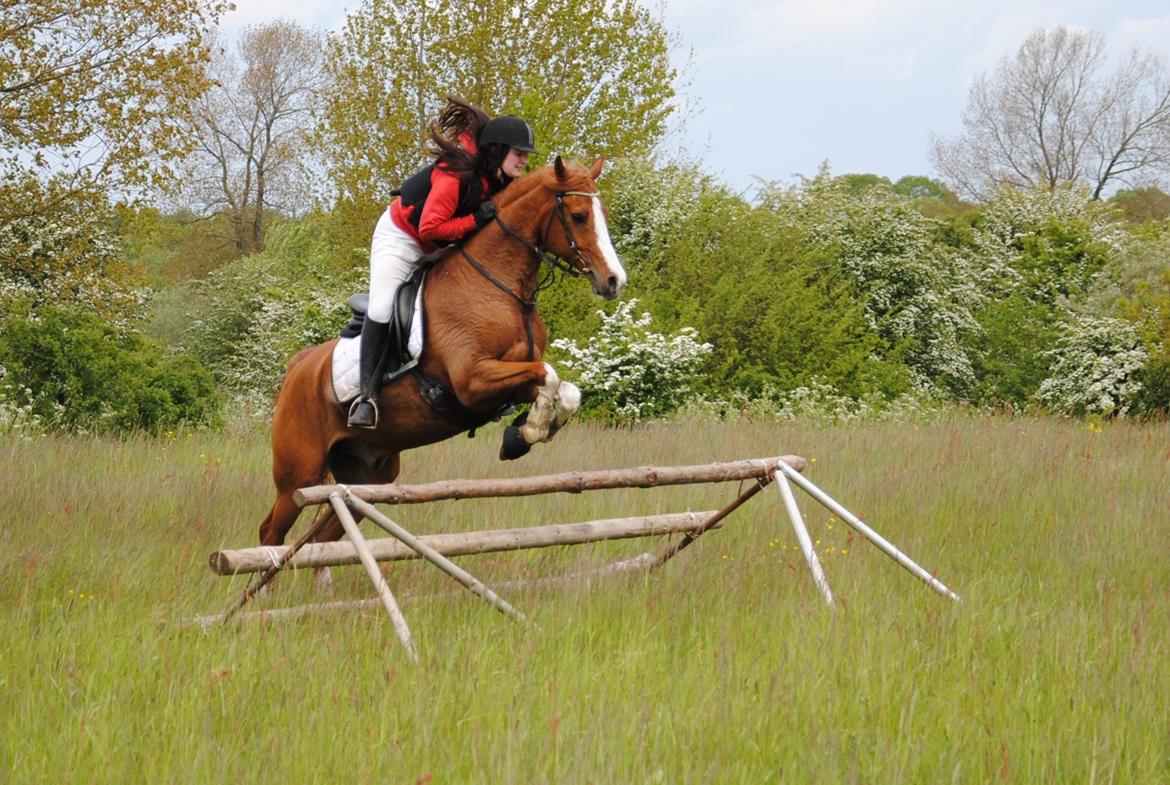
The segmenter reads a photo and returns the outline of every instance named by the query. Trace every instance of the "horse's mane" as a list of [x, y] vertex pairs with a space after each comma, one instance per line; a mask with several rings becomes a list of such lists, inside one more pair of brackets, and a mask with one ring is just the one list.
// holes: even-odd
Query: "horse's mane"
[[546, 165], [528, 172], [515, 180], [493, 198], [498, 208], [504, 208], [528, 195], [540, 185], [553, 190], [586, 190], [591, 180], [588, 169], [579, 163], [564, 161], [566, 176], [564, 180], [557, 180], [553, 165]]

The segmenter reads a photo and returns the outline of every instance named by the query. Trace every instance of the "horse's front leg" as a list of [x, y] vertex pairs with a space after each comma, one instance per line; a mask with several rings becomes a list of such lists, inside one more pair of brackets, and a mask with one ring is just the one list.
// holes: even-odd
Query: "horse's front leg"
[[480, 360], [465, 374], [452, 374], [452, 381], [457, 396], [463, 404], [472, 408], [482, 408], [500, 400], [529, 401], [532, 405], [519, 428], [519, 436], [527, 446], [547, 440], [565, 424], [580, 404], [580, 391], [574, 384], [562, 381], [552, 365], [541, 362], [511, 362], [495, 360]]
[[526, 421], [520, 428], [520, 434], [529, 445], [542, 441], [548, 441], [564, 425], [580, 405], [581, 396], [580, 391], [574, 384], [561, 380], [552, 366], [545, 363], [546, 373], [545, 383], [538, 388]]

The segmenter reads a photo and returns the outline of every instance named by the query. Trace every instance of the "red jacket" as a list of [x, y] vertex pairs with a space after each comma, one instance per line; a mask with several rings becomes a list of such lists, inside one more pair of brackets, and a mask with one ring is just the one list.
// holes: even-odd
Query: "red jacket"
[[[396, 198], [389, 208], [392, 218], [397, 226], [417, 241], [425, 252], [431, 252], [441, 245], [458, 241], [476, 228], [474, 214], [454, 216], [465, 193], [459, 176], [439, 165], [433, 168], [431, 175], [431, 187], [423, 206], [417, 229], [412, 220], [416, 205], [403, 206], [401, 198]], [[466, 133], [460, 136], [459, 141], [468, 152], [475, 154], [477, 147], [474, 138]], [[481, 178], [481, 192], [486, 198], [498, 190], [487, 178]]]

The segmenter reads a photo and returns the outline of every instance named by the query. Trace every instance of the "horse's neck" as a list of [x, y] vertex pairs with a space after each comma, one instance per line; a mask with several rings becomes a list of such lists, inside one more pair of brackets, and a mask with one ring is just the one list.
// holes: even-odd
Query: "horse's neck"
[[499, 219], [519, 237], [514, 237], [501, 226], [501, 232], [480, 232], [472, 241], [486, 258], [480, 260], [487, 269], [515, 288], [526, 299], [531, 296], [535, 288], [540, 266], [540, 259], [536, 252], [536, 247], [541, 246], [540, 232], [550, 216], [551, 207], [541, 203], [541, 195], [539, 185], [500, 209]]

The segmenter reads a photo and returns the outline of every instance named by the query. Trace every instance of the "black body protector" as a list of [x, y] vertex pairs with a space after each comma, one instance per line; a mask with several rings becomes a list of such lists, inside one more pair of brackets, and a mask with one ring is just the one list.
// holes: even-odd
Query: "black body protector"
[[[419, 226], [423, 208], [432, 188], [432, 175], [437, 163], [432, 163], [409, 177], [393, 194], [398, 196], [403, 207], [409, 221], [417, 230]], [[487, 197], [483, 192], [481, 178], [473, 172], [460, 177], [460, 198], [453, 216], [457, 218], [473, 214]]]

